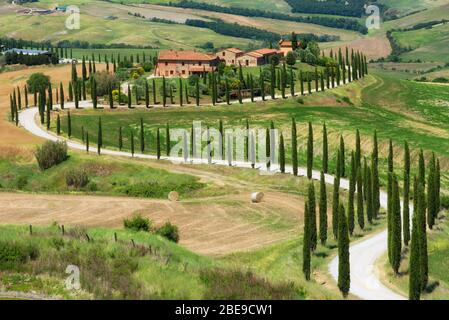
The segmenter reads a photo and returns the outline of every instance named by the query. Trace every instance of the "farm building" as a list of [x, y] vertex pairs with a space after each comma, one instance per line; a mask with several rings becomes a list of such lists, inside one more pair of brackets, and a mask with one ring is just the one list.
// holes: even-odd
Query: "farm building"
[[217, 56], [218, 58], [226, 63], [226, 65], [236, 65], [238, 64], [237, 59], [243, 55], [245, 55], [243, 51], [237, 48], [227, 48], [217, 52]]
[[290, 41], [282, 39], [282, 40], [279, 41], [279, 45], [280, 51], [282, 51], [284, 56], [287, 56], [288, 53], [293, 51], [293, 48], [292, 41]]
[[260, 49], [249, 52], [243, 55], [237, 59], [237, 63], [247, 67], [253, 67], [262, 65], [267, 64], [270, 62], [271, 57], [276, 56], [283, 57], [284, 55], [283, 51], [277, 50], [278, 49], [273, 49], [263, 48], [265, 49]]
[[155, 71], [155, 76], [176, 77], [181, 77], [186, 78], [194, 74], [201, 74], [205, 72], [210, 72], [215, 71], [220, 61], [216, 55], [207, 54], [195, 51], [186, 51], [164, 50], [159, 53], [157, 65]]

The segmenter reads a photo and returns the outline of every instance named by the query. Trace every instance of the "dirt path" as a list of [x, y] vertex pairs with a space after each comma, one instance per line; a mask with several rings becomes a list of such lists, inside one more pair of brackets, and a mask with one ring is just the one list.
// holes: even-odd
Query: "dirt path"
[[47, 225], [54, 222], [70, 226], [80, 225], [92, 227], [101, 227], [122, 228], [123, 220], [138, 212], [154, 221], [158, 225], [170, 220], [180, 228], [181, 244], [198, 253], [209, 255], [222, 255], [238, 251], [243, 251], [257, 248], [293, 237], [299, 231], [302, 224], [300, 207], [303, 208], [303, 200], [298, 197], [286, 194], [274, 192], [267, 192], [264, 203], [256, 204], [249, 203], [250, 195], [249, 192], [241, 194], [215, 198], [211, 202], [207, 199], [199, 200], [172, 202], [164, 200], [150, 200], [133, 198], [90, 196], [18, 194], [14, 193], [0, 193], [0, 224], [22, 224]]

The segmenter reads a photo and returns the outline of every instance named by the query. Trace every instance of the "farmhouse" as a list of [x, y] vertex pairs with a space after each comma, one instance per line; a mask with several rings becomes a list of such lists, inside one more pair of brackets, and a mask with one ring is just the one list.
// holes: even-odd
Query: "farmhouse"
[[293, 48], [292, 41], [288, 41], [283, 39], [279, 41], [280, 52], [281, 51], [282, 51], [284, 56], [287, 56], [288, 53], [293, 51]]
[[284, 54], [282, 51], [274, 49], [262, 48], [264, 49], [260, 49], [249, 52], [243, 55], [237, 59], [237, 63], [247, 67], [253, 67], [262, 65], [267, 64], [270, 62], [271, 57], [278, 55], [280, 58], [284, 56]]
[[237, 59], [243, 55], [245, 55], [243, 51], [237, 48], [228, 48], [220, 51], [216, 54], [218, 58], [226, 63], [226, 65], [234, 65], [238, 64]]
[[155, 76], [176, 77], [181, 77], [186, 78], [194, 74], [200, 74], [215, 71], [220, 61], [216, 55], [207, 54], [195, 51], [186, 51], [164, 50], [159, 53], [158, 61], [155, 72]]

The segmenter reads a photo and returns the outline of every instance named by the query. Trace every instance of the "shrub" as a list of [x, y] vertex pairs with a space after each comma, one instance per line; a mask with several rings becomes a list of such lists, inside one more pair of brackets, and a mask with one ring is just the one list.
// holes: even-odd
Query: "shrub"
[[33, 93], [38, 92], [42, 90], [46, 90], [48, 88], [50, 84], [50, 80], [49, 76], [45, 75], [42, 73], [33, 73], [27, 81], [27, 86], [30, 93]]
[[27, 245], [19, 243], [13, 242], [4, 241], [0, 241], [0, 270], [13, 269], [19, 268], [22, 264], [31, 259], [35, 259], [38, 257], [39, 253], [37, 248], [31, 245]]
[[25, 187], [28, 183], [28, 178], [25, 176], [19, 176], [16, 181], [16, 183], [17, 189], [21, 190], [25, 188]]
[[36, 149], [35, 156], [39, 166], [40, 170], [45, 170], [49, 168], [62, 162], [67, 159], [67, 144], [64, 142], [58, 142], [48, 141]]
[[167, 222], [159, 228], [158, 229], [156, 233], [159, 235], [164, 237], [171, 241], [176, 242], [176, 244], [179, 240], [179, 233], [178, 228], [177, 226], [170, 223], [171, 222]]
[[449, 196], [441, 196], [441, 198], [440, 202], [441, 208], [448, 210], [449, 208]]
[[66, 174], [66, 182], [67, 186], [76, 188], [77, 189], [85, 187], [89, 182], [89, 178], [86, 171], [83, 169], [75, 169], [68, 171]]
[[124, 227], [131, 230], [138, 231], [144, 231], [148, 232], [151, 230], [152, 226], [152, 222], [147, 218], [145, 218], [140, 215], [137, 215], [133, 217], [134, 218], [124, 220]]

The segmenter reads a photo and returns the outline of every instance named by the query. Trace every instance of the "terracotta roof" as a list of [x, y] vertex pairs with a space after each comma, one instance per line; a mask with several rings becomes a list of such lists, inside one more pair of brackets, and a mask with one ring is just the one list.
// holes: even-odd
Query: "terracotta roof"
[[279, 45], [282, 47], [292, 47], [292, 41], [282, 40], [280, 42], [279, 40]]
[[167, 50], [164, 50], [160, 51], [158, 60], [173, 61], [210, 61], [215, 60], [218, 58], [216, 56], [200, 52], [194, 51], [185, 51]]
[[244, 56], [248, 56], [252, 57], [259, 58], [263, 57], [263, 54], [258, 53], [254, 51], [250, 52], [249, 52], [244, 55]]
[[228, 49], [224, 49], [224, 51], [229, 51], [235, 53], [243, 53], [243, 51], [237, 48], [226, 48]]
[[277, 50], [275, 49], [263, 48], [261, 49], [260, 49], [252, 51], [252, 52], [257, 53], [262, 55], [266, 55], [275, 54], [277, 53]]

